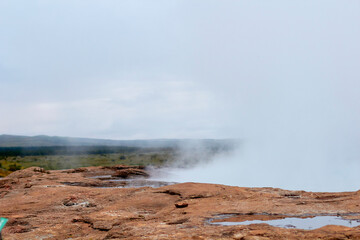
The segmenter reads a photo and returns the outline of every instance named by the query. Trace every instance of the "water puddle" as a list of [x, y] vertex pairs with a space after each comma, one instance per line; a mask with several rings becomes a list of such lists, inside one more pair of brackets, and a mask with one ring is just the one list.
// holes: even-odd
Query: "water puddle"
[[111, 180], [108, 182], [121, 183], [121, 187], [128, 188], [129, 188], [150, 187], [155, 188], [176, 184], [176, 182], [169, 182], [152, 180], [144, 179], [118, 179], [116, 180]]
[[111, 176], [113, 175], [99, 175], [95, 176], [88, 177], [88, 178], [95, 179], [106, 180], [114, 178]]
[[226, 217], [228, 218], [213, 219], [209, 220], [210, 224], [230, 226], [235, 225], [265, 224], [268, 224], [275, 227], [288, 228], [293, 228], [309, 230], [314, 229], [320, 228], [327, 225], [337, 225], [349, 227], [355, 227], [360, 226], [360, 219], [350, 219], [344, 218], [347, 216], [335, 216], [331, 215], [313, 216], [294, 216], [268, 215], [236, 215], [238, 216]]
[[116, 178], [106, 175], [102, 176], [98, 176], [92, 177], [90, 178], [100, 180], [102, 181], [90, 182], [62, 182], [62, 184], [72, 186], [88, 187], [101, 188], [132, 188], [149, 187], [156, 188], [171, 185], [176, 184], [176, 182], [171, 182], [152, 180], [141, 178], [132, 178], [128, 179]]
[[[84, 177], [93, 181], [75, 182], [65, 182], [62, 184], [73, 186], [93, 187], [98, 188], [134, 188], [149, 187], [156, 188], [175, 184], [178, 182], [172, 182], [164, 181], [161, 179], [155, 179], [151, 177], [146, 173], [145, 175], [138, 175], [139, 168], [133, 167], [135, 168], [113, 169], [111, 168], [101, 169], [101, 171], [95, 172], [96, 171], [86, 173]], [[147, 172], [149, 172], [151, 176], [160, 176], [163, 174], [161, 169], [149, 168], [148, 167]], [[125, 172], [124, 176], [118, 176], [120, 170]]]

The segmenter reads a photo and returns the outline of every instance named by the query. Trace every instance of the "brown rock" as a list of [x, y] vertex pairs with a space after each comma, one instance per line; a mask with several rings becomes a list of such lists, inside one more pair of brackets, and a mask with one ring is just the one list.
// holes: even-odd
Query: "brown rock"
[[189, 221], [189, 218], [178, 218], [180, 219], [176, 219], [169, 222], [167, 224], [171, 225], [176, 224], [182, 224]]
[[177, 202], [179, 203], [175, 203], [176, 208], [183, 208], [188, 207], [188, 203], [186, 202]]
[[112, 229], [112, 227], [113, 227], [111, 222], [105, 221], [95, 221], [94, 223], [93, 221], [92, 227], [93, 229], [97, 229], [103, 231], [108, 231]]
[[116, 171], [116, 173], [111, 176], [115, 177], [126, 178], [137, 176], [141, 176], [146, 177], [150, 176], [145, 172], [147, 171], [140, 169], [134, 169], [130, 168], [128, 169], [124, 169]]
[[45, 169], [38, 167], [31, 167], [23, 170], [19, 170], [12, 173], [7, 176], [7, 178], [13, 179], [16, 178], [26, 178], [30, 177], [34, 175], [39, 175], [44, 173], [48, 173], [50, 172], [45, 170]]
[[257, 236], [245, 236], [239, 239], [244, 240], [269, 240], [271, 239], [267, 237]]
[[[259, 240], [276, 239], [360, 239], [360, 227], [328, 226], [313, 230], [291, 229], [275, 227], [265, 224], [226, 226], [212, 224], [212, 218], [220, 219], [228, 214], [234, 222], [255, 219], [279, 219], [289, 215], [299, 216], [332, 214], [347, 215], [355, 222], [360, 219], [360, 192], [319, 193], [299, 191], [297, 192], [271, 188], [243, 188], [212, 184], [184, 183], [156, 188], [145, 187], [139, 188], [120, 188], [116, 185], [100, 184], [113, 181], [110, 179], [101, 180], [87, 177], [95, 176], [112, 175], [121, 170], [125, 177], [140, 176], [147, 176], [145, 169], [122, 166], [112, 168], [94, 167], [85, 168], [80, 171], [50, 171], [48, 175], [33, 168], [18, 171], [5, 178], [0, 180], [0, 216], [8, 218], [9, 222], [2, 231], [3, 238], [7, 240], [28, 239], [164, 239], [225, 239]], [[176, 209], [190, 205], [186, 210]], [[27, 184], [31, 184], [31, 188], [23, 188]]]

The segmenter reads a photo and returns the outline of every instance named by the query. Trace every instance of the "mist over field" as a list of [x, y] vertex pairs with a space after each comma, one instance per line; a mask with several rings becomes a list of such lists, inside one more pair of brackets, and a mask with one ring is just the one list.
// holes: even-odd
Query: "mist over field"
[[0, 6], [0, 134], [31, 135], [45, 135], [110, 139], [240, 139], [241, 143], [235, 152], [216, 156], [189, 169], [181, 168], [189, 162], [194, 163], [202, 155], [201, 148], [186, 147], [166, 179], [173, 181], [200, 181], [250, 187], [263, 186], [319, 191], [343, 191], [360, 189], [360, 66], [360, 1], [215, 1], [211, 0], [189, 1], [147, 1], [143, 0], [107, 1], [20, 1], [2, 0]]

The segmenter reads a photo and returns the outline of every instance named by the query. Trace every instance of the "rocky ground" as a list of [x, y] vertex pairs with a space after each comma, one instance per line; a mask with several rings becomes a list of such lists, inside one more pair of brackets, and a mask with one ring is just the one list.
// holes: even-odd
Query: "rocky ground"
[[209, 220], [225, 214], [236, 214], [237, 221], [258, 216], [276, 218], [287, 215], [298, 216], [331, 214], [336, 215], [343, 215], [347, 218], [360, 219], [360, 192], [324, 193], [297, 191], [289, 191], [271, 188], [244, 188], [210, 184], [186, 183], [157, 187], [123, 188], [128, 182], [110, 181], [116, 178], [148, 177], [146, 170], [138, 167], [117, 166], [113, 167], [91, 167], [72, 170], [45, 171], [35, 167], [15, 172], [0, 180], [0, 216], [8, 218], [9, 222], [2, 231], [4, 240], [19, 239], [242, 239], [246, 240], [285, 239], [360, 239], [360, 227], [327, 226], [313, 230], [292, 229], [275, 227], [264, 224], [225, 226], [211, 224]]

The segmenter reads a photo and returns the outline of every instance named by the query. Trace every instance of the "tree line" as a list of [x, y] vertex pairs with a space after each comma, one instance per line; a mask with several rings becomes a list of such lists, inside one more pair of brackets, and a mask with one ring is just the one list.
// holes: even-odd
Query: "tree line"
[[133, 153], [141, 149], [137, 147], [115, 146], [43, 146], [41, 147], [0, 147], [0, 157], [19, 156], [34, 156], [57, 155], [74, 155], [95, 154], [99, 154], [122, 153]]

